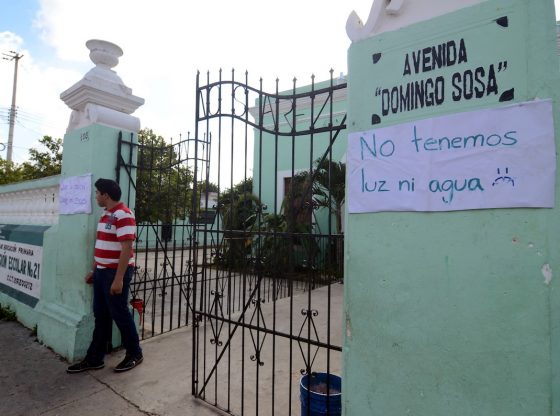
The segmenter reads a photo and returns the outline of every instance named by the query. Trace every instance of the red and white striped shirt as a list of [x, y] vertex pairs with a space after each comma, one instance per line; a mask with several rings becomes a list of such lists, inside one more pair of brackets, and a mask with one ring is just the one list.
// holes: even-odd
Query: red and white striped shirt
[[[109, 268], [116, 269], [118, 266], [119, 258], [122, 247], [120, 241], [135, 240], [136, 236], [136, 224], [134, 214], [124, 203], [120, 202], [110, 210], [105, 210], [98, 224], [94, 254], [95, 263], [97, 268]], [[128, 265], [134, 265], [134, 253], [132, 252]]]

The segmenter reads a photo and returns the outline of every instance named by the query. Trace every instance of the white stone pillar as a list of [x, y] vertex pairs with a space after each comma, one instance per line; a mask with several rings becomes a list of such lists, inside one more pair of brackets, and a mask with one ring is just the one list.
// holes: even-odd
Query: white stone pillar
[[[121, 132], [125, 140], [135, 139], [140, 126], [139, 119], [131, 115], [145, 100], [135, 96], [113, 69], [124, 52], [115, 44], [100, 40], [89, 40], [86, 45], [90, 51], [89, 55], [95, 66], [79, 81], [61, 94], [61, 98], [72, 110], [68, 127], [64, 139], [64, 148], [62, 168], [62, 179], [74, 176], [92, 173], [92, 184], [100, 177], [115, 179], [116, 173], [118, 137]], [[51, 227], [48, 238], [56, 249], [50, 253], [52, 259], [47, 287], [43, 289], [43, 295], [38, 307], [42, 314], [38, 324], [38, 338], [68, 359], [73, 360], [84, 356], [91, 337], [93, 325], [91, 287], [84, 282], [83, 278], [92, 265], [95, 231], [101, 211], [96, 205], [92, 189], [93, 214], [60, 215], [58, 225]], [[127, 186], [122, 186], [124, 196], [128, 191]]]

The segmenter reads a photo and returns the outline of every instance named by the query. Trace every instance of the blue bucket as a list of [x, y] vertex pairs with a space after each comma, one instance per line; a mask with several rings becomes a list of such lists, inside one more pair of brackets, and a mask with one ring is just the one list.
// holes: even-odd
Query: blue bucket
[[[336, 416], [341, 416], [341, 378], [336, 375], [325, 373], [313, 373], [302, 377], [300, 381], [300, 392], [301, 416], [321, 416], [325, 415]], [[330, 392], [331, 393], [327, 394], [327, 384]]]

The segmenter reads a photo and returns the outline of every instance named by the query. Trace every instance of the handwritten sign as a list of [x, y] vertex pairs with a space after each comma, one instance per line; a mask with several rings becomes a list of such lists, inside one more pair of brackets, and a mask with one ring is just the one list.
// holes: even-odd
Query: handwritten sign
[[92, 212], [91, 199], [91, 194], [92, 190], [91, 183], [91, 174], [85, 174], [87, 175], [76, 176], [62, 179], [60, 183], [59, 202], [59, 213], [64, 215], [77, 214], [89, 214]]
[[348, 140], [348, 201], [350, 213], [389, 211], [446, 211], [491, 208], [522, 207], [553, 207], [556, 165], [552, 104], [550, 100], [539, 100], [505, 107], [453, 114], [362, 132], [350, 133]]

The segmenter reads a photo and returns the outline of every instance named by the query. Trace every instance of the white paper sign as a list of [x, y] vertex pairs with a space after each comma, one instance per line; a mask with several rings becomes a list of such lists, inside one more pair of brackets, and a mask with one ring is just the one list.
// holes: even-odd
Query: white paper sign
[[348, 201], [350, 213], [389, 211], [446, 211], [491, 208], [522, 207], [553, 207], [556, 165], [552, 104], [551, 100], [538, 100], [505, 107], [460, 113], [361, 132], [350, 133], [348, 140]]
[[0, 241], [0, 282], [21, 292], [38, 299], [40, 298], [41, 275], [42, 255], [42, 247], [18, 242], [6, 241]]
[[72, 214], [90, 214], [92, 211], [91, 201], [92, 189], [91, 185], [92, 177], [91, 173], [86, 175], [76, 176], [62, 179], [60, 183], [59, 202], [59, 213], [67, 215]]

